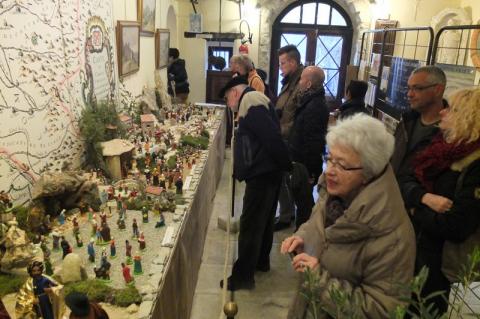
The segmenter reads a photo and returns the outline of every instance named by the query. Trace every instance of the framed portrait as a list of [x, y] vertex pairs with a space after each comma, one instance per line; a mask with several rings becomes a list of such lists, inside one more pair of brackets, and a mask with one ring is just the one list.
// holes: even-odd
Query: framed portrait
[[168, 54], [170, 42], [170, 33], [168, 29], [157, 29], [155, 35], [155, 53], [156, 69], [160, 69], [164, 68], [168, 66]]
[[117, 21], [117, 56], [119, 72], [119, 76], [122, 77], [138, 71], [140, 62], [140, 23], [133, 21]]
[[156, 4], [156, 0], [137, 0], [137, 19], [141, 26], [141, 35], [148, 36], [154, 36], [155, 30], [155, 20]]

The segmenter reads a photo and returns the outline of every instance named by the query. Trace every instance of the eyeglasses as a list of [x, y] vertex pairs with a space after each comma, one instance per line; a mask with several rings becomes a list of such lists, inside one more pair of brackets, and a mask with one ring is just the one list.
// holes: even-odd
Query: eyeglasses
[[328, 165], [332, 165], [332, 166], [340, 169], [343, 171], [349, 171], [360, 170], [364, 168], [362, 167], [347, 167], [343, 164], [342, 164], [338, 161], [331, 158], [332, 157], [327, 155], [322, 157], [325, 163], [327, 163], [327, 167]]
[[407, 90], [410, 91], [412, 91], [416, 93], [423, 91], [427, 89], [435, 86], [439, 84], [437, 83], [433, 83], [435, 84], [432, 84], [424, 86], [415, 86], [417, 85], [411, 86], [407, 86]]

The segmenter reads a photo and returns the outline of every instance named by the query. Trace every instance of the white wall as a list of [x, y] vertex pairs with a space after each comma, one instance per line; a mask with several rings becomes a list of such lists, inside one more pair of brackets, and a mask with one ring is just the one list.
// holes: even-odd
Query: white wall
[[[128, 75], [122, 79], [126, 89], [136, 96], [140, 95], [144, 86], [154, 87], [155, 56], [154, 37], [148, 37], [140, 35], [140, 68], [138, 72]], [[116, 26], [117, 20], [124, 20], [137, 21], [137, 0], [113, 0], [114, 22]], [[156, 28], [168, 28], [172, 29], [172, 25], [167, 26], [167, 16], [170, 6], [172, 11], [176, 13], [177, 2], [173, 0], [156, 0], [156, 15], [155, 24]], [[177, 44], [177, 30], [171, 30], [171, 36], [175, 37], [171, 39], [171, 43]], [[161, 70], [161, 79], [167, 84], [166, 68]], [[174, 18], [171, 16], [170, 21]]]
[[480, 1], [478, 0], [462, 0], [461, 3], [461, 7], [464, 8], [468, 8], [471, 10], [472, 14], [472, 22], [475, 24], [480, 24]]

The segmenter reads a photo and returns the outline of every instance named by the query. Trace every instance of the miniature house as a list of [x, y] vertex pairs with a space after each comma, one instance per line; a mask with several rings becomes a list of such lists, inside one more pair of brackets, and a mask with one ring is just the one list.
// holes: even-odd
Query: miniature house
[[156, 119], [154, 115], [152, 114], [142, 114], [141, 117], [141, 122], [142, 130], [143, 134], [149, 136], [153, 136], [155, 128]]
[[136, 147], [130, 142], [125, 140], [119, 139], [114, 139], [109, 141], [103, 142], [101, 143], [102, 151], [108, 169], [111, 175], [114, 180], [119, 180], [127, 177], [128, 169], [130, 168], [132, 156], [132, 150]]

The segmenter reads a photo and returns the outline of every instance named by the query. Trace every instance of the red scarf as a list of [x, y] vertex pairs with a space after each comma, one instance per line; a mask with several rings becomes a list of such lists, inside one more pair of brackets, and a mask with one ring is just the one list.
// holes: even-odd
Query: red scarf
[[463, 142], [459, 144], [451, 143], [447, 143], [444, 139], [441, 133], [440, 133], [434, 137], [430, 145], [416, 155], [413, 161], [414, 172], [416, 177], [429, 193], [432, 191], [434, 182], [440, 174], [446, 171], [451, 165], [453, 163], [463, 158], [480, 148], [480, 139], [470, 143], [465, 143]]

